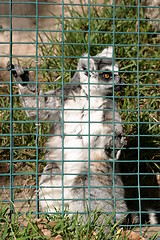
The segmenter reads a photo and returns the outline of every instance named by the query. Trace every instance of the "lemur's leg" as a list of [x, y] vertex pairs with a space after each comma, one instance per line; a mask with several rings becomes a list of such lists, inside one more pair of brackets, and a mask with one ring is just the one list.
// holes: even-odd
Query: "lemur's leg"
[[[36, 84], [34, 80], [32, 78], [28, 70], [24, 70], [22, 66], [20, 65], [15, 65], [8, 63], [7, 66], [8, 70], [12, 70], [12, 73], [16, 82], [18, 83], [19, 88], [19, 92], [21, 96], [22, 102], [28, 117], [35, 119], [38, 113], [39, 120], [53, 119], [57, 118], [58, 115], [59, 117], [59, 111], [61, 107], [61, 98], [56, 95], [56, 91], [51, 91], [44, 93], [40, 88], [37, 93], [36, 95]], [[60, 89], [59, 91], [59, 96], [60, 96]], [[38, 93], [38, 97], [37, 99], [37, 95]]]

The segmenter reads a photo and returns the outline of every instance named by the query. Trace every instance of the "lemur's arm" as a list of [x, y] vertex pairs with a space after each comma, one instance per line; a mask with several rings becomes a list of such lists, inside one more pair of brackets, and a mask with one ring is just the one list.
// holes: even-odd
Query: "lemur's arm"
[[[21, 96], [22, 102], [26, 112], [27, 116], [32, 118], [35, 119], [38, 112], [38, 116], [39, 120], [53, 119], [55, 120], [60, 117], [59, 116], [61, 111], [61, 101], [62, 97], [61, 96], [62, 92], [60, 88], [57, 92], [56, 90], [49, 91], [45, 93], [40, 89], [38, 89], [38, 93], [37, 92], [36, 94], [36, 84], [30, 75], [28, 70], [24, 70], [21, 65], [11, 65], [9, 62], [7, 65], [8, 70], [11, 70], [16, 82], [18, 83], [19, 88], [19, 92]], [[38, 94], [38, 99], [36, 95], [37, 95]]]

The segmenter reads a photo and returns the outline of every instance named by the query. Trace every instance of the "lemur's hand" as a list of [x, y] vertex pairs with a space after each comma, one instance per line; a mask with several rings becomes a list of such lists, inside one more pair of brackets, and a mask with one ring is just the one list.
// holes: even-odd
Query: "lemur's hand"
[[25, 87], [26, 89], [26, 93], [28, 93], [28, 90], [31, 92], [35, 93], [36, 89], [35, 81], [33, 80], [32, 79], [31, 75], [30, 75], [28, 70], [24, 70], [22, 66], [20, 65], [14, 64], [16, 65], [10, 64], [10, 61], [9, 63], [8, 61], [7, 66], [8, 71], [12, 70], [12, 73], [16, 82], [20, 84], [20, 86]]
[[115, 158], [117, 158], [118, 160], [120, 152], [122, 147], [126, 145], [127, 143], [123, 136], [121, 136], [123, 135], [119, 133], [115, 133], [115, 137], [114, 140], [112, 136], [111, 138], [108, 143], [108, 144], [105, 145], [105, 151], [107, 155], [108, 156], [113, 159], [114, 155], [113, 157], [113, 147], [115, 147]]
[[25, 86], [30, 79], [28, 70], [24, 70], [22, 66], [20, 65], [14, 64], [16, 65], [10, 64], [10, 62], [7, 63], [7, 68], [9, 71], [12, 70], [12, 73], [16, 81], [17, 82], [18, 82], [23, 86]]

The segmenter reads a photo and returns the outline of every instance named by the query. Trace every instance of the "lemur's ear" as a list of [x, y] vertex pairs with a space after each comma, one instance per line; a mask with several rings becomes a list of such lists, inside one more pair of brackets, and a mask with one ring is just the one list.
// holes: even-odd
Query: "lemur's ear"
[[110, 47], [106, 48], [100, 53], [95, 56], [95, 58], [102, 58], [103, 57], [108, 58], [112, 58], [113, 54], [113, 47], [112, 46], [108, 46]]
[[111, 58], [112, 58], [113, 52], [113, 47], [111, 46], [109, 47], [104, 49], [101, 54], [104, 55], [106, 56], [104, 57]]
[[90, 58], [90, 55], [89, 57], [89, 61], [88, 58], [88, 54], [85, 54], [81, 57], [83, 58], [80, 58], [78, 63], [77, 70], [83, 70], [87, 72], [88, 70], [93, 71], [91, 70], [96, 70], [96, 67], [94, 59]]

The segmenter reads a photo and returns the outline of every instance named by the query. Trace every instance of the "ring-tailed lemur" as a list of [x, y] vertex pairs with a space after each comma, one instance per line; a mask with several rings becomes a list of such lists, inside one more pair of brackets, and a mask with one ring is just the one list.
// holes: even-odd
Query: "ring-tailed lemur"
[[105, 49], [99, 54], [93, 57], [84, 54], [79, 60], [77, 70], [70, 83], [66, 84], [63, 90], [61, 89], [52, 90], [45, 93], [40, 89], [38, 92], [38, 104], [35, 92], [35, 84], [27, 83], [32, 80], [28, 72], [23, 70], [20, 65], [8, 66], [15, 69], [11, 71], [15, 77], [16, 81], [20, 81], [19, 88], [24, 108], [27, 108], [26, 112], [28, 116], [35, 119], [38, 111], [38, 115], [39, 120], [53, 120], [51, 131], [52, 136], [48, 140], [46, 146], [48, 147], [45, 158], [48, 162], [41, 176], [40, 181], [39, 199], [43, 211], [51, 212], [55, 212], [55, 208], [57, 209], [62, 208], [62, 196], [64, 199], [64, 206], [69, 206], [69, 212], [86, 212], [90, 199], [90, 209], [93, 210], [97, 207], [108, 213], [116, 212], [116, 219], [119, 220], [124, 217], [124, 213], [128, 211], [124, 198], [124, 193], [123, 184], [120, 177], [117, 173], [113, 176], [113, 170], [117, 171], [117, 165], [113, 168], [114, 160], [118, 159], [120, 155], [120, 148], [123, 147], [125, 142], [122, 136], [123, 132], [121, 118], [117, 109], [117, 105], [113, 98], [113, 85], [115, 90], [120, 90], [121, 79], [118, 73], [118, 64], [112, 60], [113, 48], [111, 47]]

